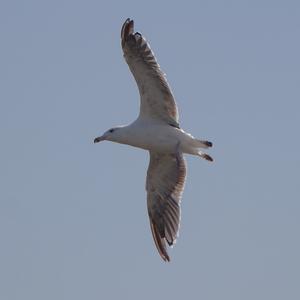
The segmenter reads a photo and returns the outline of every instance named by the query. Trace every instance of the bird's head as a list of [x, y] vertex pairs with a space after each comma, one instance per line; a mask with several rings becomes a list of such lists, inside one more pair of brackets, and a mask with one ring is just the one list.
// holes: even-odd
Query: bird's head
[[94, 143], [97, 143], [106, 140], [116, 142], [120, 139], [120, 129], [123, 127], [121, 126], [117, 127], [115, 127], [108, 130], [102, 135], [94, 139]]

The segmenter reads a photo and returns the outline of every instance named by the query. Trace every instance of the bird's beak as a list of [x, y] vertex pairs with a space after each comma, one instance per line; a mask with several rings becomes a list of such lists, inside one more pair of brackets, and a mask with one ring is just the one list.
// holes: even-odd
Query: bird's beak
[[99, 136], [101, 137], [97, 137], [94, 139], [94, 143], [98, 143], [105, 140], [105, 137], [103, 136]]

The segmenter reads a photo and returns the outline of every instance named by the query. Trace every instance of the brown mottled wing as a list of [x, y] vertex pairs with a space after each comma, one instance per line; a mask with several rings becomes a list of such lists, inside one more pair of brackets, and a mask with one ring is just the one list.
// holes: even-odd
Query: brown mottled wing
[[150, 118], [165, 122], [175, 127], [179, 127], [178, 118], [178, 112], [175, 100], [166, 79], [165, 75], [161, 70], [149, 45], [140, 33], [136, 32], [134, 34], [134, 24], [133, 20], [127, 19], [123, 25], [121, 32], [121, 43], [125, 59], [137, 83], [139, 90], [141, 99], [140, 112], [140, 116], [143, 117]]
[[166, 241], [170, 247], [174, 244], [178, 235], [178, 233], [180, 222], [180, 202], [181, 196], [184, 186], [186, 174], [186, 165], [182, 154], [175, 155], [173, 154], [165, 154], [154, 152], [150, 152], [150, 162], [147, 174], [146, 188], [147, 192], [147, 203], [151, 229], [156, 246], [161, 257], [166, 261], [170, 261], [170, 259], [166, 249]]

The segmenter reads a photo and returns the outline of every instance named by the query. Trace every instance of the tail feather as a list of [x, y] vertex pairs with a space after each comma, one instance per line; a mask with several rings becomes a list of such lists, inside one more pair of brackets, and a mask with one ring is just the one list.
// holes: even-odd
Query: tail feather
[[205, 148], [203, 149], [209, 148], [213, 146], [212, 142], [209, 141], [196, 139], [194, 138], [192, 141], [194, 149], [194, 151], [190, 153], [197, 155], [207, 160], [212, 162], [213, 160], [213, 158], [209, 155], [201, 151], [199, 151], [199, 148]]
[[194, 147], [201, 148], [205, 148], [203, 149], [209, 148], [213, 146], [212, 142], [204, 140], [202, 140], [194, 139], [193, 142], [194, 143]]
[[200, 151], [198, 151], [198, 156], [199, 156], [207, 160], [208, 161], [212, 162], [213, 160], [213, 158], [209, 155]]

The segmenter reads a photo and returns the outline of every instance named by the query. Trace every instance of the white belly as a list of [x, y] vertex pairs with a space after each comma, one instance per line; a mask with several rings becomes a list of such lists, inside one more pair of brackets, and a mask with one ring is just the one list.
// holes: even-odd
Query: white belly
[[189, 142], [193, 137], [187, 134], [183, 131], [174, 127], [167, 125], [161, 124], [157, 124], [141, 123], [137, 124], [133, 123], [130, 127], [130, 134], [127, 139], [126, 144], [147, 150], [152, 150], [152, 151], [173, 153], [179, 150], [178, 147], [180, 147], [180, 151], [186, 152], [185, 149]]

